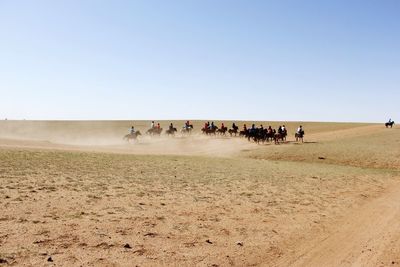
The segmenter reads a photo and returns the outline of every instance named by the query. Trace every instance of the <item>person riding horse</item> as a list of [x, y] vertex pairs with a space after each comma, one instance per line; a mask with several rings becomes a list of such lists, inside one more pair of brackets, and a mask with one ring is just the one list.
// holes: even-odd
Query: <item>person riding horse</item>
[[301, 125], [300, 125], [298, 129], [297, 130], [297, 134], [301, 135], [300, 136], [301, 138], [304, 134], [304, 131]]
[[211, 130], [213, 130], [215, 127], [213, 120], [210, 125], [209, 123], [209, 127], [207, 127]]
[[386, 128], [390, 127], [391, 129], [393, 127], [394, 123], [395, 122], [391, 120], [391, 117], [388, 122], [385, 123]]

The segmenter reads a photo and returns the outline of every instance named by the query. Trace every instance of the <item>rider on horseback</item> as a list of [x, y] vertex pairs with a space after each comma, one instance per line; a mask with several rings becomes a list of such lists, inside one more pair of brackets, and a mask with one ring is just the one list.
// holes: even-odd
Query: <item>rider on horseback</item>
[[135, 133], [134, 126], [132, 126], [130, 130], [130, 134], [133, 135]]
[[174, 131], [173, 123], [170, 123], [169, 129], [171, 133], [172, 132]]
[[297, 128], [297, 133], [302, 136], [303, 134], [304, 136], [304, 131], [301, 125], [300, 125], [298, 129]]
[[255, 124], [252, 124], [250, 131], [251, 133], [255, 132], [256, 129]]
[[215, 128], [214, 123], [212, 120], [210, 127], [209, 125], [209, 129], [212, 130]]

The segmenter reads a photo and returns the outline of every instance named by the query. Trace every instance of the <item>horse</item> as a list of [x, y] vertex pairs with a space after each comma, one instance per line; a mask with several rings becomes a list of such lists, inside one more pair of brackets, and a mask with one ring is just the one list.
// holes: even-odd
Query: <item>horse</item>
[[392, 128], [395, 123], [394, 121], [390, 121], [392, 122], [387, 122], [385, 123], [385, 127], [388, 128], [388, 127]]
[[160, 135], [163, 129], [161, 128], [160, 128], [154, 127], [156, 128], [151, 128], [148, 130], [147, 130], [146, 134], [151, 135]]
[[236, 135], [237, 137], [238, 131], [237, 127], [236, 129], [229, 129], [228, 132], [232, 138], [233, 133], [235, 137]]
[[189, 125], [188, 127], [184, 126], [181, 130], [181, 133], [184, 134], [191, 134], [192, 131], [194, 127], [192, 126], [194, 125]]
[[301, 133], [296, 132], [295, 135], [296, 142], [298, 142], [301, 138], [302, 143], [305, 141], [303, 139], [304, 135], [304, 131], [299, 132]]
[[225, 135], [227, 130], [229, 129], [226, 127], [221, 127], [221, 128], [217, 130], [217, 133], [221, 135]]
[[249, 132], [249, 130], [247, 129], [245, 130], [243, 130], [239, 132], [239, 137], [247, 137], [247, 136]]
[[177, 130], [174, 126], [174, 128], [169, 128], [171, 129], [166, 130], [166, 134], [169, 136], [170, 135], [174, 136], [176, 134], [174, 133], [178, 131]]
[[280, 133], [275, 133], [274, 136], [274, 140], [275, 144], [279, 144], [279, 140], [283, 141], [282, 142], [286, 141], [286, 135], [287, 135], [285, 131], [284, 131]]
[[284, 131], [283, 129], [280, 133], [279, 130], [277, 134], [274, 134], [274, 139], [278, 139], [274, 141], [276, 142], [274, 143], [276, 143], [277, 140], [279, 144], [279, 140], [283, 141], [282, 142], [286, 141], [287, 132], [286, 128]]
[[219, 127], [215, 126], [211, 128], [202, 128], [203, 135], [204, 134], [209, 135], [213, 134], [211, 135], [215, 135], [217, 130], [219, 129], [217, 128]]
[[239, 127], [235, 125], [230, 129], [229, 128], [228, 132], [232, 138], [233, 133], [235, 136], [239, 133], [238, 131]]
[[128, 142], [131, 140], [136, 141], [137, 141], [138, 137], [139, 136], [141, 135], [140, 131], [136, 131], [136, 132], [125, 135], [125, 136], [122, 138]]

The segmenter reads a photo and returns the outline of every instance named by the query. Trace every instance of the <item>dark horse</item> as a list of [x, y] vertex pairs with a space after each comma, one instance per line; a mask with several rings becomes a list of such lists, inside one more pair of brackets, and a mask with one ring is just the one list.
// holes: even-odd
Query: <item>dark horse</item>
[[174, 128], [169, 128], [171, 129], [166, 130], [166, 134], [169, 136], [170, 135], [175, 135], [175, 132], [177, 132], [177, 130], [174, 126]]
[[286, 140], [287, 132], [285, 131], [280, 132], [282, 133], [275, 133], [274, 135], [274, 139], [273, 137], [275, 144], [279, 144], [279, 140], [282, 140], [280, 141], [285, 142]]
[[129, 142], [130, 140], [137, 141], [138, 137], [139, 136], [141, 135], [140, 131], [136, 131], [136, 132], [128, 134], [123, 137], [123, 139]]
[[304, 142], [303, 139], [304, 135], [304, 131], [299, 132], [301, 133], [296, 132], [295, 135], [296, 142], [297, 142], [301, 139], [302, 142]]
[[239, 132], [238, 131], [239, 127], [235, 125], [235, 126], [228, 130], [228, 132], [230, 135], [231, 137], [234, 133], [235, 137]]
[[[286, 140], [287, 132], [286, 128], [285, 130], [277, 131], [279, 132], [274, 134], [274, 139], [275, 143], [279, 143], [279, 139], [280, 140], [283, 142], [287, 141]], [[304, 133], [303, 134], [304, 136]]]
[[227, 130], [229, 129], [226, 127], [222, 127], [218, 129], [217, 132], [217, 133], [221, 135], [225, 135]]
[[394, 121], [389, 121], [391, 122], [386, 122], [385, 124], [386, 128], [390, 127], [391, 129], [395, 123]]
[[202, 130], [203, 134], [210, 135], [215, 135], [217, 130], [219, 129], [217, 128], [219, 127], [215, 126], [211, 128], [202, 128]]

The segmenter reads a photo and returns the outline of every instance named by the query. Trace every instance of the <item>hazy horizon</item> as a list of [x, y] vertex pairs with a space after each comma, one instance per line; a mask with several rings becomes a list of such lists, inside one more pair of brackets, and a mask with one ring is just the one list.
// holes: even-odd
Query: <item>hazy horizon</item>
[[0, 1], [0, 32], [3, 37], [0, 47], [0, 119], [37, 120], [176, 120], [180, 119], [219, 120], [348, 122], [384, 122], [390, 118], [395, 121], [400, 110], [395, 103], [400, 97], [400, 15], [400, 2], [392, 0], [378, 2], [374, 1], [266, 1], [121, 1], [116, 2], [96, 1], [44, 1]]

